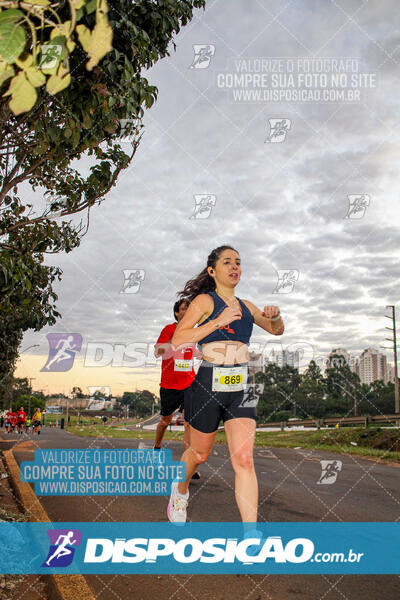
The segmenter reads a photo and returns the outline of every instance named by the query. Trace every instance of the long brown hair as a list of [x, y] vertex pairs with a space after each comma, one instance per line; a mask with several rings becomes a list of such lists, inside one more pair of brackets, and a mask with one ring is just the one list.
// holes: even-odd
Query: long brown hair
[[236, 249], [228, 245], [223, 245], [216, 248], [209, 254], [207, 261], [207, 266], [194, 278], [189, 280], [182, 291], [178, 292], [177, 294], [180, 299], [185, 299], [190, 303], [197, 295], [211, 291], [214, 291], [216, 287], [214, 278], [210, 276], [207, 270], [208, 267], [216, 268], [216, 263], [223, 251], [230, 249], [238, 253]]

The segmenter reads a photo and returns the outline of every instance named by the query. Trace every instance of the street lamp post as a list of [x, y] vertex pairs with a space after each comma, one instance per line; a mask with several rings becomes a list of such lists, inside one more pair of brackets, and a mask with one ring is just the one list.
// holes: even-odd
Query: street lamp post
[[30, 415], [31, 411], [31, 401], [32, 387], [32, 383], [30, 382], [36, 378], [29, 378], [29, 389], [28, 406], [28, 415]]
[[20, 351], [20, 354], [27, 352], [27, 350], [32, 349], [30, 348], [40, 347], [39, 344], [36, 344], [32, 345]]

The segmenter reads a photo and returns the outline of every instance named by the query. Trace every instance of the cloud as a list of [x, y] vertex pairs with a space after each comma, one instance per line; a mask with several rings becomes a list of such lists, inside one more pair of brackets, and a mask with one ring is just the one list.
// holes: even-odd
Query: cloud
[[[213, 3], [176, 37], [177, 52], [160, 62], [146, 75], [159, 89], [158, 102], [145, 116], [145, 134], [132, 165], [123, 173], [105, 201], [91, 211], [91, 227], [80, 247], [67, 255], [52, 256], [47, 262], [62, 265], [63, 281], [55, 285], [62, 320], [40, 332], [27, 332], [22, 346], [39, 343], [43, 354], [47, 353], [45, 334], [51, 331], [80, 332], [87, 341], [129, 342], [138, 341], [153, 343], [164, 325], [172, 321], [171, 309], [179, 289], [205, 266], [209, 251], [225, 242], [240, 250], [244, 272], [236, 294], [260, 305], [278, 304], [287, 321], [282, 343], [289, 344], [303, 339], [315, 344], [318, 352], [328, 352], [336, 345], [358, 351], [384, 339], [384, 330], [376, 320], [384, 317], [386, 304], [392, 304], [399, 274], [398, 188], [399, 124], [398, 98], [398, 34], [393, 19], [395, 2], [365, 3], [361, 8], [358, 2], [304, 3], [249, 3], [242, 0], [231, 4], [228, 15], [223, 3]], [[314, 104], [233, 102], [228, 92], [216, 88], [216, 74], [231, 69], [235, 58], [266, 57], [360, 57], [362, 72], [378, 73], [378, 88], [364, 90], [361, 103], [320, 103]], [[189, 69], [193, 56], [193, 44], [215, 44], [215, 54], [208, 69]], [[349, 194], [367, 194], [372, 198], [362, 220], [345, 219]], [[191, 219], [195, 194], [214, 194], [217, 200], [208, 220]], [[283, 143], [265, 143], [271, 118], [291, 118], [291, 127]], [[274, 294], [278, 269], [299, 269], [299, 278], [290, 294]], [[146, 274], [137, 294], [121, 294], [124, 269], [144, 269]], [[115, 376], [134, 386], [135, 378], [128, 369]], [[255, 326], [253, 338], [271, 340], [271, 336]]]

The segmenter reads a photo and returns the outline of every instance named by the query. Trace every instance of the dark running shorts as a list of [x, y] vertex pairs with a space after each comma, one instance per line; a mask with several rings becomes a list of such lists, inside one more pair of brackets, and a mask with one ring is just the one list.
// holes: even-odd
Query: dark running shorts
[[37, 420], [36, 420], [34, 421], [33, 421], [32, 425], [35, 427], [41, 426], [41, 422]]
[[163, 416], [168, 416], [174, 413], [178, 407], [181, 413], [184, 407], [184, 390], [170, 389], [160, 387], [160, 397], [161, 409], [160, 414]]
[[[212, 392], [212, 381], [213, 367], [212, 363], [203, 361], [200, 366], [196, 376], [192, 383], [185, 391], [185, 420], [195, 429], [204, 433], [211, 433], [217, 431], [221, 418], [224, 423], [229, 420], [237, 418], [248, 418], [256, 420], [256, 408], [252, 400], [251, 395], [252, 388], [248, 386], [242, 391], [220, 392], [222, 391]], [[248, 384], [250, 381], [249, 372], [248, 374]], [[243, 365], [228, 365], [231, 366], [245, 366]]]

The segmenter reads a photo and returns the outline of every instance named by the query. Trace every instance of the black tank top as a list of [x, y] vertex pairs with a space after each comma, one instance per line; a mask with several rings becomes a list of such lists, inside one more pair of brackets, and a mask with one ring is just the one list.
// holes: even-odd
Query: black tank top
[[[214, 341], [224, 341], [229, 340], [236, 341], [240, 341], [248, 345], [252, 332], [254, 320], [252, 315], [248, 308], [243, 301], [238, 298], [242, 312], [242, 318], [222, 327], [217, 329], [196, 343], [202, 344]], [[202, 325], [216, 318], [227, 306], [220, 296], [214, 291], [212, 291], [207, 293], [213, 298], [214, 304], [214, 308], [212, 314], [200, 325]]]

